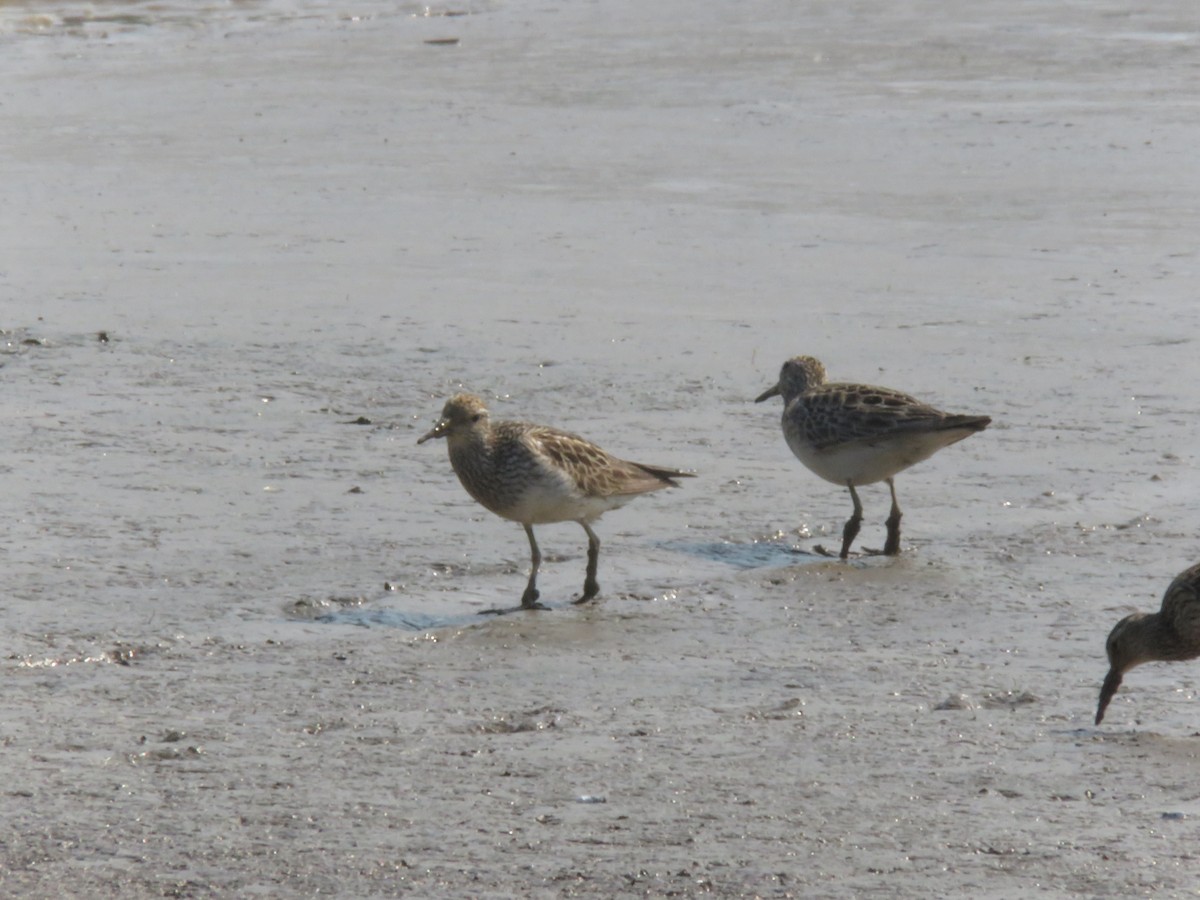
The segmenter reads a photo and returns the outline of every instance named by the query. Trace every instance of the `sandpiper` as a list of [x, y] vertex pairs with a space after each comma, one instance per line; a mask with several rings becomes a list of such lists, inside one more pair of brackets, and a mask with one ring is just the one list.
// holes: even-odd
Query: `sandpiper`
[[862, 507], [855, 486], [885, 481], [890, 488], [892, 503], [883, 555], [899, 554], [901, 511], [897, 501], [893, 476], [943, 448], [987, 427], [991, 420], [986, 416], [947, 414], [898, 391], [881, 387], [847, 383], [827, 383], [825, 367], [814, 357], [799, 356], [784, 362], [778, 383], [756, 398], [756, 403], [781, 394], [784, 401], [782, 428], [790, 449], [805, 466], [825, 480], [848, 487], [853, 503], [853, 515], [844, 526], [840, 558], [846, 559], [862, 522]]
[[618, 508], [639, 495], [677, 485], [674, 478], [691, 477], [693, 473], [625, 461], [613, 456], [582, 437], [553, 428], [520, 421], [490, 421], [485, 403], [475, 395], [460, 393], [446, 401], [440, 421], [416, 443], [446, 437], [451, 464], [464, 488], [477, 502], [501, 517], [523, 524], [531, 549], [531, 571], [519, 608], [486, 610], [490, 613], [504, 613], [519, 609], [543, 609], [536, 585], [541, 556], [532, 526], [572, 520], [582, 526], [588, 537], [588, 561], [582, 595], [573, 602], [584, 603], [597, 595], [599, 588], [596, 576], [600, 542], [590, 523], [607, 511]]
[[1094, 724], [1100, 725], [1110, 701], [1122, 682], [1124, 673], [1135, 666], [1152, 661], [1180, 661], [1200, 657], [1200, 563], [1179, 574], [1166, 589], [1159, 613], [1134, 613], [1122, 619], [1114, 626], [1107, 639], [1106, 650], [1110, 668], [1101, 688]]

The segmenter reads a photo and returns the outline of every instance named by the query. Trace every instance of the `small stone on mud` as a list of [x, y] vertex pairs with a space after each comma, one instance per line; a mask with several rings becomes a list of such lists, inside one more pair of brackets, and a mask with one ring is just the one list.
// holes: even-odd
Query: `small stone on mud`
[[977, 708], [964, 693], [963, 694], [951, 695], [934, 707], [934, 710], [940, 711], [953, 710], [969, 710]]

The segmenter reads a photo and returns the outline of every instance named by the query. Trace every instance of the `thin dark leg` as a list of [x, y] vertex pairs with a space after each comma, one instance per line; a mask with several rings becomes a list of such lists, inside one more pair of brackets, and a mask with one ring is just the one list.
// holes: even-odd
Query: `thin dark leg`
[[863, 516], [862, 505], [852, 482], [846, 482], [853, 502], [854, 510], [852, 517], [846, 522], [843, 532], [843, 542], [839, 557], [844, 560], [848, 558], [850, 546], [859, 532]]
[[531, 551], [531, 569], [529, 579], [519, 607], [489, 609], [480, 613], [486, 615], [501, 615], [521, 610], [543, 610], [549, 608], [538, 602], [539, 593], [536, 587], [536, 580], [542, 558], [531, 525], [525, 524], [524, 527], [529, 540]]
[[588, 561], [583, 592], [582, 596], [574, 602], [578, 604], [586, 602], [595, 597], [599, 591], [599, 585], [597, 581], [598, 556], [600, 545], [599, 539], [587, 522], [578, 523], [584, 528], [588, 536]]
[[531, 569], [529, 579], [521, 601], [522, 609], [545, 609], [545, 606], [537, 602], [540, 595], [536, 587], [536, 580], [542, 558], [531, 524], [524, 524], [524, 528], [529, 540], [531, 552]]
[[891, 493], [892, 503], [890, 514], [886, 521], [887, 531], [887, 537], [883, 551], [883, 555], [898, 555], [900, 551], [900, 523], [902, 516], [898, 503], [893, 478], [886, 478]]

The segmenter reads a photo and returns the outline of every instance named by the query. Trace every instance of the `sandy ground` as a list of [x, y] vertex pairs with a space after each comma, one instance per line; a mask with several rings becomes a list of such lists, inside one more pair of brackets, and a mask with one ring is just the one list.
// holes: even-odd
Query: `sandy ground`
[[[0, 486], [8, 513], [3, 537], [0, 890], [8, 896], [726, 896], [1181, 896], [1199, 885], [1196, 666], [1152, 666], [1132, 672], [1101, 728], [1091, 726], [1108, 628], [1129, 609], [1154, 607], [1172, 575], [1198, 559], [1196, 213], [1200, 206], [1200, 43], [1192, 3], [913, 2], [531, 3], [389, 4], [0, 5], [0, 190], [4, 254], [0, 267]], [[585, 542], [574, 524], [541, 529], [548, 613], [481, 619], [478, 610], [518, 598], [528, 560], [523, 533], [468, 501], [439, 446], [413, 443], [460, 385], [487, 395], [497, 415], [553, 422], [639, 461], [694, 468], [701, 477], [602, 519], [601, 598], [577, 609]], [[996, 424], [900, 478], [906, 553], [895, 560], [824, 561], [805, 552], [839, 533], [849, 498], [800, 467], [778, 433], [779, 405], [751, 403], [795, 353], [819, 355], [835, 378], [885, 383]], [[882, 543], [887, 491], [867, 487], [864, 546]]]

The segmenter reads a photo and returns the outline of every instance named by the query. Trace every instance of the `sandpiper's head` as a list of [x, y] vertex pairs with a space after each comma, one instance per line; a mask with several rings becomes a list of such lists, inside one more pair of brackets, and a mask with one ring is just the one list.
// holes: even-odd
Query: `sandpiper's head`
[[809, 356], [797, 356], [786, 361], [782, 367], [778, 383], [756, 398], [755, 402], [761, 402], [777, 395], [783, 395], [785, 404], [790, 402], [793, 398], [825, 383], [826, 377], [825, 368], [819, 360]]
[[444, 406], [440, 421], [428, 432], [418, 439], [417, 443], [421, 444], [430, 439], [447, 437], [451, 438], [457, 434], [463, 434], [481, 425], [486, 427], [488, 419], [488, 411], [481, 398], [472, 394], [460, 393], [450, 398]]
[[1110, 669], [1102, 685], [1095, 721], [1097, 725], [1101, 723], [1108, 705], [1121, 683], [1125, 672], [1151, 658], [1146, 651], [1141, 623], [1148, 617], [1146, 613], [1134, 613], [1121, 620], [1114, 626], [1107, 639], [1106, 648]]

